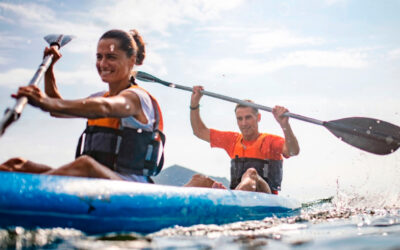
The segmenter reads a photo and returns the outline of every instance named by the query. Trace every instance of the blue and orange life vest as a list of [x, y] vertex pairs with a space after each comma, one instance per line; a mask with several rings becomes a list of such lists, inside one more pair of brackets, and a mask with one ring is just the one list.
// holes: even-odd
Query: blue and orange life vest
[[[153, 107], [155, 118], [152, 131], [145, 131], [141, 129], [130, 127], [123, 125], [129, 123], [129, 117], [125, 118], [110, 118], [88, 119], [87, 126], [80, 138], [76, 152], [76, 157], [83, 155], [88, 155], [92, 157], [100, 163], [119, 173], [149, 176], [157, 175], [161, 171], [164, 160], [164, 151], [165, 137], [163, 133], [163, 120], [160, 107], [156, 99], [145, 90], [136, 85], [133, 85], [129, 88], [138, 88], [146, 92], [150, 97]], [[103, 96], [109, 96], [106, 92]]]

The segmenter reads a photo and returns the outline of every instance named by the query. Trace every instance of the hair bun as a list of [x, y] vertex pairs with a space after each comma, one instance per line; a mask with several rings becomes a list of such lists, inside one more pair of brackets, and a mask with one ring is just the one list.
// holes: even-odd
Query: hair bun
[[136, 65], [142, 65], [143, 61], [145, 57], [145, 45], [144, 41], [142, 37], [136, 29], [133, 29], [129, 31], [129, 33], [133, 38], [136, 44], [138, 49], [136, 55]]
[[139, 35], [137, 30], [135, 29], [133, 29], [129, 31], [130, 35], [133, 37], [138, 36]]

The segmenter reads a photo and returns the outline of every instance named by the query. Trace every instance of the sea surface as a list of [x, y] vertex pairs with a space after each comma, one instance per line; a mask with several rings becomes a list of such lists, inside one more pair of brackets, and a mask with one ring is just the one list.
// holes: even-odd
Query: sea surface
[[197, 225], [189, 227], [178, 227], [166, 229], [147, 235], [141, 235], [133, 233], [97, 235], [86, 235], [79, 230], [61, 228], [29, 230], [20, 227], [4, 229], [0, 229], [0, 249], [338, 249], [400, 249], [400, 208], [398, 195], [390, 202], [385, 202], [385, 196], [371, 198], [361, 196], [338, 193], [334, 196], [304, 203], [300, 215], [286, 218], [267, 218], [257, 221], [245, 221], [223, 225]]

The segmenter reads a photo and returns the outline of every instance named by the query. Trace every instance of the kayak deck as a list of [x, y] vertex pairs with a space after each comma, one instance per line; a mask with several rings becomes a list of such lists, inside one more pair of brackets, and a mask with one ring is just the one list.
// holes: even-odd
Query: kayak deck
[[0, 227], [21, 226], [27, 228], [49, 228], [58, 227], [78, 229], [89, 234], [95, 234], [111, 232], [126, 232], [149, 233], [177, 225], [182, 226], [189, 226], [197, 224], [223, 224], [246, 220], [258, 220], [272, 216], [282, 217], [295, 215], [299, 213], [300, 204], [290, 199], [273, 195], [259, 193], [202, 188], [193, 188], [177, 187], [119, 181], [114, 181], [90, 178], [53, 176], [19, 173], [0, 172], [0, 223]]

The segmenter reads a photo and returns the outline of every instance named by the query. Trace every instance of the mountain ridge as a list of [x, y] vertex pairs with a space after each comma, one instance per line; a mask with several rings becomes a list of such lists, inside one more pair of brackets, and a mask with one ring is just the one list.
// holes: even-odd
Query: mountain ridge
[[163, 169], [157, 176], [152, 177], [152, 178], [156, 184], [175, 186], [182, 186], [188, 182], [194, 174], [201, 174], [209, 177], [216, 181], [221, 182], [224, 186], [228, 188], [230, 184], [230, 182], [227, 178], [223, 177], [208, 176], [208, 175], [198, 172], [176, 164], [175, 164]]

